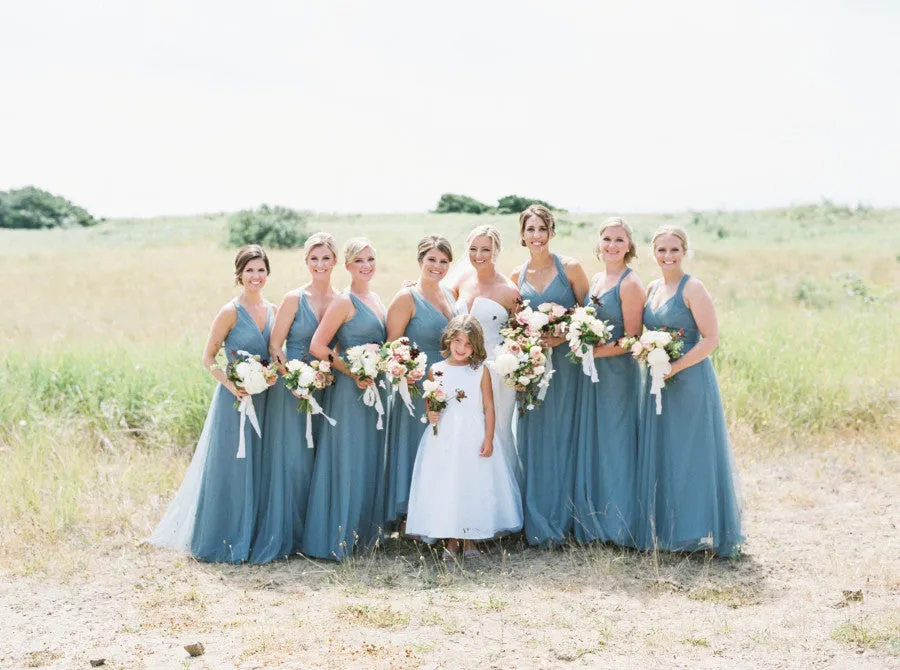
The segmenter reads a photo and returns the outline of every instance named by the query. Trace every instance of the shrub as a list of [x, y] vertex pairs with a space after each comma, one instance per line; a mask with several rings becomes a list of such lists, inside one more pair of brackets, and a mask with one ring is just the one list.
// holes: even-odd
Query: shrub
[[297, 211], [288, 208], [277, 206], [270, 207], [264, 204], [258, 210], [242, 210], [229, 217], [228, 230], [229, 245], [237, 247], [255, 243], [270, 248], [290, 248], [302, 246], [308, 237], [305, 217]]
[[440, 198], [434, 213], [459, 213], [482, 214], [491, 211], [491, 207], [469, 196], [459, 194], [445, 193]]
[[43, 229], [60, 227], [89, 226], [95, 225], [98, 221], [82, 208], [75, 205], [63, 198], [32, 186], [0, 193], [0, 228]]
[[538, 204], [546, 207], [551, 210], [557, 210], [559, 209], [542, 200], [526, 198], [521, 196], [513, 195], [509, 195], [499, 199], [498, 204], [498, 209], [500, 213], [507, 214], [519, 214], [533, 204]]

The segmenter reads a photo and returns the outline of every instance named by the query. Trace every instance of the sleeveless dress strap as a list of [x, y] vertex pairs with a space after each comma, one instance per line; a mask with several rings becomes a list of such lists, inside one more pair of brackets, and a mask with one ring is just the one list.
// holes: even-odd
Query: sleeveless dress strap
[[691, 275], [685, 274], [680, 281], [675, 295], [683, 300], [683, 293], [684, 287], [687, 281]]
[[626, 276], [632, 272], [632, 270], [630, 267], [626, 267], [624, 271], [617, 282], [616, 287], [619, 287], [622, 282]]
[[527, 271], [529, 264], [527, 260], [523, 265], [518, 278], [517, 282], [517, 286], [521, 292], [523, 281], [524, 283]]
[[566, 274], [565, 267], [558, 255], [552, 254], [556, 268], [558, 272], [560, 277], [567, 281], [568, 279]]

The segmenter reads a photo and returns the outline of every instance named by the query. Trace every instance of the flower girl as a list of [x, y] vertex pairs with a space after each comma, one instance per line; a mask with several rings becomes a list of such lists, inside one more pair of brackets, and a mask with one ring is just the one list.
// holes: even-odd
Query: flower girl
[[434, 429], [425, 431], [418, 449], [412, 476], [406, 533], [446, 540], [443, 558], [452, 561], [460, 551], [460, 539], [465, 558], [479, 557], [481, 553], [474, 545], [475, 540], [490, 539], [501, 533], [519, 531], [522, 526], [522, 507], [518, 484], [503, 458], [492, 458], [495, 418], [490, 374], [483, 364], [486, 358], [483, 331], [477, 319], [466, 314], [453, 318], [444, 329], [441, 339], [441, 352], [446, 360], [433, 364], [425, 390], [427, 417]]

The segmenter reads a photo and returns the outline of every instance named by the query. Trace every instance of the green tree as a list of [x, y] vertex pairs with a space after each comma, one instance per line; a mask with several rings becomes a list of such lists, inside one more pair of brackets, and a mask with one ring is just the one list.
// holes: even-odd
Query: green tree
[[559, 209], [542, 200], [526, 198], [518, 195], [509, 195], [499, 199], [498, 204], [498, 210], [500, 213], [507, 214], [511, 213], [518, 214], [534, 204], [542, 205], [553, 211]]
[[82, 208], [61, 197], [32, 186], [0, 193], [0, 228], [42, 229], [60, 227], [87, 226], [95, 225], [98, 221]]
[[461, 213], [482, 214], [491, 211], [491, 207], [469, 196], [459, 194], [445, 193], [440, 198], [434, 213]]
[[228, 226], [228, 241], [231, 246], [239, 247], [249, 244], [258, 244], [271, 248], [290, 248], [302, 246], [308, 237], [306, 230], [306, 219], [300, 212], [284, 207], [263, 205], [256, 210], [242, 210], [230, 216]]

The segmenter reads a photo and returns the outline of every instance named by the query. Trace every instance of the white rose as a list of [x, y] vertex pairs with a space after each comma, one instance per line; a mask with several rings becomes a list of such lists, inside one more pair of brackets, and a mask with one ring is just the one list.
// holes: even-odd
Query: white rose
[[299, 387], [304, 387], [311, 386], [315, 380], [316, 371], [308, 367], [302, 371], [299, 376], [298, 383]]
[[247, 380], [252, 372], [251, 366], [246, 362], [240, 362], [235, 366], [235, 370], [238, 376], [243, 380]]
[[287, 362], [285, 366], [289, 372], [294, 372], [301, 369], [304, 364], [300, 360], [292, 359]]
[[663, 348], [655, 348], [647, 355], [647, 363], [654, 367], [665, 365], [667, 365], [669, 361], [669, 357]]
[[546, 366], [536, 366], [533, 370], [536, 375], [540, 375], [544, 373], [546, 368], [544, 367]]
[[595, 335], [602, 336], [607, 333], [607, 328], [602, 321], [595, 320], [590, 322], [590, 329]]
[[521, 385], [526, 386], [531, 383], [531, 379], [528, 377], [523, 375], [518, 377], [517, 382]]
[[533, 312], [528, 319], [528, 326], [536, 331], [541, 329], [549, 323], [549, 319], [548, 315], [541, 312]]
[[430, 393], [440, 387], [440, 382], [432, 380], [427, 379], [423, 381], [423, 388], [426, 393]]
[[505, 376], [510, 374], [516, 370], [519, 364], [518, 357], [513, 354], [505, 352], [497, 356], [493, 363], [493, 367], [498, 374]]

